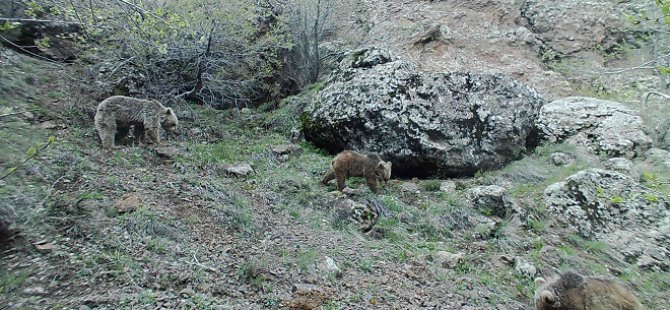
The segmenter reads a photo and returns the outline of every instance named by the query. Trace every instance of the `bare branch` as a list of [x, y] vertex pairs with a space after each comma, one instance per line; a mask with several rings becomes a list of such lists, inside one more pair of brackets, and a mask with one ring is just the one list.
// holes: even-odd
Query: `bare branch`
[[657, 57], [651, 60], [634, 67], [626, 68], [622, 68], [612, 71], [606, 71], [602, 73], [605, 74], [616, 74], [625, 72], [630, 71], [642, 69], [656, 69], [656, 67], [654, 66], [648, 66], [651, 64], [663, 58], [670, 57], [670, 53], [660, 56]]
[[648, 102], [648, 100], [651, 95], [656, 95], [664, 98], [665, 99], [670, 99], [670, 95], [655, 91], [651, 91], [647, 93], [646, 93], [644, 97], [645, 97], [644, 104], [645, 102], [645, 106]]
[[25, 110], [27, 111], [23, 111], [11, 113], [0, 115], [0, 118], [9, 116], [21, 114], [29, 112], [34, 112], [39, 110]]
[[8, 18], [0, 17], [0, 22], [10, 22], [31, 23], [45, 23], [56, 24], [77, 25], [81, 25], [81, 23], [79, 22], [68, 21], [58, 20], [35, 19], [15, 18]]

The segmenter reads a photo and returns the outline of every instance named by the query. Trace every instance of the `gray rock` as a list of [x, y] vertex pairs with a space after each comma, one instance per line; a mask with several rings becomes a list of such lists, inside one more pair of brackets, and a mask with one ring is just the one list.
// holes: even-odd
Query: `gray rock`
[[666, 166], [664, 167], [670, 168], [670, 153], [669, 151], [657, 148], [652, 148], [646, 153], [647, 161], [652, 164], [662, 166]]
[[171, 146], [158, 146], [154, 148], [154, 149], [156, 153], [159, 157], [163, 157], [165, 158], [172, 159], [176, 157], [182, 157], [186, 155], [186, 153], [179, 149], [179, 148]]
[[635, 112], [618, 103], [599, 99], [582, 97], [571, 97], [554, 101], [542, 107], [539, 117], [536, 123], [539, 138], [553, 143], [565, 141], [577, 145], [585, 147], [596, 154], [602, 152], [611, 157], [633, 158], [642, 155], [651, 145], [652, 141], [644, 131], [643, 121]]
[[300, 128], [292, 128], [290, 134], [290, 141], [294, 143], [298, 142], [304, 139], [304, 134]]
[[567, 153], [560, 152], [556, 152], [551, 154], [550, 155], [550, 163], [557, 166], [563, 166], [574, 162], [575, 160], [575, 156], [571, 154]]
[[456, 182], [452, 181], [443, 181], [440, 185], [440, 191], [448, 193], [455, 193], [456, 191]]
[[517, 256], [516, 258], [515, 256], [515, 264], [514, 268], [516, 272], [528, 278], [534, 278], [537, 272], [537, 268], [530, 262], [526, 260], [523, 258]]
[[327, 256], [324, 256], [322, 260], [318, 263], [317, 268], [319, 271], [325, 274], [330, 275], [337, 277], [341, 277], [342, 273], [341, 269], [338, 267], [333, 259]]
[[34, 286], [36, 287], [31, 287], [25, 288], [22, 292], [23, 294], [30, 295], [44, 295], [47, 293], [45, 289], [44, 288], [39, 286]]
[[580, 51], [593, 49], [597, 46], [607, 49], [615, 45], [623, 36], [623, 21], [615, 5], [607, 0], [593, 0], [589, 1], [573, 0], [558, 1], [546, 0], [526, 0], [521, 7], [521, 17], [525, 18], [528, 27], [545, 46], [556, 53], [565, 55], [572, 54]]
[[303, 292], [318, 291], [322, 291], [321, 287], [317, 285], [301, 283], [295, 283], [292, 287], [292, 291], [295, 292]]
[[623, 173], [631, 176], [634, 180], [638, 180], [640, 176], [638, 171], [635, 168], [634, 164], [629, 159], [617, 157], [618, 158], [611, 158], [605, 162], [605, 166], [607, 169]]
[[418, 185], [412, 182], [403, 182], [400, 187], [401, 191], [406, 192], [416, 193], [419, 192], [419, 188]]
[[232, 174], [238, 177], [243, 177], [248, 175], [254, 172], [254, 171], [253, 167], [249, 164], [245, 163], [239, 163], [237, 164], [223, 165], [223, 169], [228, 173]]
[[[636, 261], [645, 266], [653, 265], [666, 270], [670, 267], [670, 206], [663, 196], [643, 186], [629, 176], [615, 171], [596, 169], [588, 169], [577, 173], [569, 177], [563, 182], [556, 183], [546, 188], [544, 194], [545, 203], [557, 222], [574, 229], [583, 237], [605, 241], [613, 249], [612, 253], [631, 263]], [[642, 257], [651, 256], [656, 262]]]
[[482, 213], [488, 215], [493, 215], [502, 218], [508, 217], [513, 214], [524, 214], [523, 210], [519, 208], [509, 195], [507, 195], [507, 190], [501, 186], [493, 185], [488, 186], [479, 186], [468, 190], [466, 195], [473, 205], [476, 208]]
[[327, 80], [324, 88], [308, 103], [301, 117], [306, 139], [334, 153], [346, 149], [376, 152], [383, 158], [393, 162], [394, 174], [408, 176], [443, 175], [472, 175], [479, 170], [494, 169], [520, 157], [526, 146], [526, 140], [544, 100], [537, 92], [506, 76], [457, 72], [425, 74], [404, 61], [392, 59], [384, 50], [367, 49], [351, 53]]
[[433, 260], [439, 265], [443, 267], [452, 269], [457, 267], [464, 259], [464, 253], [452, 253], [445, 251], [439, 251], [434, 254]]
[[277, 155], [302, 154], [302, 149], [299, 145], [291, 144], [285, 144], [283, 145], [278, 145], [274, 146], [271, 148], [273, 153]]

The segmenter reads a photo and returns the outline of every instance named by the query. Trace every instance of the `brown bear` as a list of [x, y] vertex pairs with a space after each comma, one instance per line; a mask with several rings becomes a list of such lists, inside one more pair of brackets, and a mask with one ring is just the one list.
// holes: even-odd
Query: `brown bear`
[[535, 279], [536, 290], [534, 299], [536, 310], [625, 310], [641, 310], [643, 308], [633, 293], [622, 284], [615, 280], [598, 277], [589, 277], [580, 275], [574, 272], [567, 272], [547, 279], [541, 278]]
[[149, 143], [160, 144], [159, 127], [163, 127], [166, 131], [174, 131], [178, 124], [178, 120], [173, 110], [164, 106], [159, 102], [155, 100], [147, 100], [139, 99], [123, 96], [113, 96], [104, 100], [98, 105], [94, 121], [96, 129], [99, 135], [104, 149], [110, 149], [115, 148], [115, 140], [126, 136], [132, 125], [136, 137], [142, 133], [146, 136], [145, 140]]
[[366, 177], [368, 185], [374, 194], [378, 192], [377, 183], [382, 182], [387, 183], [390, 178], [392, 165], [391, 162], [385, 162], [376, 154], [363, 154], [348, 150], [345, 150], [337, 155], [331, 162], [330, 169], [321, 181], [325, 185], [333, 179], [337, 179], [337, 190], [342, 191], [345, 187], [345, 182], [348, 177]]

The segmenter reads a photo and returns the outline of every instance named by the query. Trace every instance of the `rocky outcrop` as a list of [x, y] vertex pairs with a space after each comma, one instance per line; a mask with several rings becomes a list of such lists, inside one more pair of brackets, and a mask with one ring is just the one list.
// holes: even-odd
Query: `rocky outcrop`
[[554, 101], [542, 107], [536, 125], [539, 138], [553, 143], [566, 141], [566, 142], [585, 147], [597, 154], [601, 152], [611, 157], [622, 157], [630, 159], [642, 155], [651, 146], [652, 140], [645, 132], [642, 118], [637, 115], [635, 111], [627, 108], [620, 103], [593, 98], [581, 97], [570, 97]]
[[505, 218], [514, 215], [520, 215], [524, 213], [507, 193], [506, 189], [497, 185], [492, 185], [488, 186], [481, 186], [475, 187], [467, 191], [467, 196], [473, 206], [483, 214], [492, 215], [502, 218]]
[[612, 48], [622, 37], [623, 22], [616, 8], [610, 1], [604, 0], [579, 1], [575, 0], [560, 1], [541, 0], [527, 0], [521, 7], [521, 17], [526, 21], [527, 25], [548, 48], [558, 54], [564, 55], [571, 54], [584, 50], [592, 49], [598, 46], [606, 50]]
[[23, 53], [27, 52], [51, 59], [61, 61], [71, 61], [76, 59], [80, 52], [80, 48], [77, 44], [77, 38], [82, 32], [82, 28], [80, 24], [75, 22], [53, 21], [48, 19], [44, 20], [23, 19], [19, 18], [14, 23], [13, 28], [0, 32], [7, 41], [1, 42], [8, 47]]
[[569, 177], [563, 182], [556, 183], [548, 187], [544, 193], [545, 204], [558, 222], [574, 229], [583, 237], [604, 240], [628, 261], [641, 263], [645, 267], [667, 270], [670, 265], [670, 218], [670, 206], [663, 195], [646, 188], [627, 175], [613, 171], [598, 169], [588, 169], [577, 173]]
[[328, 79], [325, 86], [306, 107], [301, 118], [306, 139], [333, 153], [346, 149], [379, 153], [384, 159], [392, 161], [394, 174], [406, 176], [438, 176], [471, 175], [477, 171], [498, 168], [512, 160], [519, 158], [526, 147], [526, 141], [540, 108], [545, 103], [538, 93], [510, 78], [502, 75], [476, 74], [461, 72], [424, 74], [402, 60], [394, 59], [383, 50], [366, 49], [352, 53], [340, 63], [340, 67]]

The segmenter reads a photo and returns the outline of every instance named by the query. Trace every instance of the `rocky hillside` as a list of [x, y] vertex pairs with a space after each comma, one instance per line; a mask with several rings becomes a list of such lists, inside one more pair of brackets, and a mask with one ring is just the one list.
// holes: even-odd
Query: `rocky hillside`
[[[329, 70], [321, 80], [272, 108], [218, 110], [180, 100], [167, 101], [181, 122], [176, 133], [164, 135], [164, 146], [149, 146], [132, 136], [117, 151], [102, 151], [92, 118], [97, 103], [108, 94], [81, 63], [56, 63], [0, 46], [0, 265], [0, 309], [489, 309], [534, 309], [534, 278], [564, 271], [615, 278], [626, 284], [647, 309], [670, 309], [670, 175], [668, 78], [655, 67], [670, 65], [662, 26], [649, 23], [655, 4], [632, 1], [411, 1], [351, 0], [332, 13], [338, 20], [322, 43]], [[373, 195], [362, 178], [350, 178], [343, 193], [320, 183], [335, 152], [347, 148], [378, 153], [394, 165], [392, 180]]]

